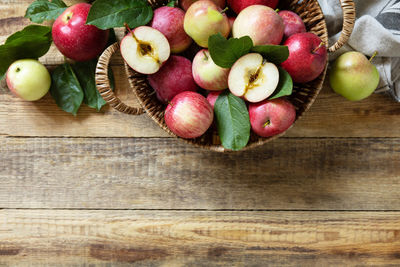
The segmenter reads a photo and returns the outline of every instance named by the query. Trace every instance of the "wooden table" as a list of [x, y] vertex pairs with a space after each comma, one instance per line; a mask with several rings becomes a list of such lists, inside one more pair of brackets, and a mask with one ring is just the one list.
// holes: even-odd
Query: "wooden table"
[[[251, 266], [284, 265], [293, 266], [400, 265], [400, 105], [385, 95], [376, 95], [357, 103], [351, 103], [336, 95], [326, 86], [309, 112], [285, 136], [261, 148], [236, 154], [220, 154], [196, 149], [168, 136], [145, 115], [136, 117], [119, 113], [107, 107], [99, 114], [86, 107], [82, 107], [77, 118], [62, 112], [49, 96], [35, 103], [24, 102], [10, 94], [2, 81], [0, 94], [0, 266], [181, 266]], [[0, 0], [0, 42], [29, 22], [22, 17], [31, 0]], [[117, 82], [117, 94], [130, 103], [137, 104], [125, 78], [120, 57], [116, 57], [112, 63]], [[53, 48], [41, 61], [51, 68], [63, 61], [62, 56]]]

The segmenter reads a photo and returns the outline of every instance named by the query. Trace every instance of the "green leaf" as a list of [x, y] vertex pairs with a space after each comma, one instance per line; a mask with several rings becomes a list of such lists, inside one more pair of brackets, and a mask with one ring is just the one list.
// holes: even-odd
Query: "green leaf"
[[231, 38], [228, 40], [220, 34], [217, 34], [210, 36], [208, 41], [209, 49], [210, 54], [215, 64], [223, 68], [231, 68], [234, 63], [242, 56], [250, 52], [251, 48], [253, 47], [253, 43], [250, 37], [246, 36], [239, 38], [240, 39], [235, 38]]
[[171, 1], [166, 5], [169, 7], [175, 7], [176, 6], [176, 2], [178, 1], [173, 0]]
[[253, 52], [259, 53], [265, 57], [268, 61], [273, 63], [276, 64], [280, 64], [287, 60], [289, 56], [289, 50], [287, 46], [277, 45], [261, 45], [259, 46], [255, 46], [250, 50]]
[[81, 104], [84, 98], [84, 93], [76, 76], [70, 64], [66, 63], [57, 67], [52, 74], [52, 85], [50, 89], [51, 94], [57, 104], [61, 109], [74, 115], [76, 115]]
[[37, 37], [44, 37], [51, 41], [52, 40], [51, 29], [50, 27], [37, 25], [29, 25], [22, 30], [18, 32], [15, 33], [7, 38], [5, 44], [8, 44], [17, 42], [24, 42], [29, 41], [29, 39]]
[[26, 11], [25, 17], [30, 19], [32, 22], [37, 23], [41, 23], [46, 20], [54, 20], [63, 13], [67, 6], [63, 1], [59, 0], [37, 0], [31, 4]]
[[30, 25], [25, 28], [21, 31], [17, 32], [9, 37], [6, 41], [5, 44], [0, 46], [0, 80], [3, 78], [9, 66], [15, 61], [19, 59], [37, 59], [47, 53], [50, 47], [52, 41], [51, 32], [51, 28], [49, 27], [37, 25]]
[[135, 28], [139, 26], [145, 25], [150, 22], [153, 16], [153, 11], [151, 7], [146, 0], [142, 0], [96, 0], [93, 4], [88, 15], [86, 23], [97, 27], [103, 30], [118, 27], [123, 27], [126, 22], [131, 28]]
[[89, 107], [94, 108], [98, 111], [107, 103], [101, 96], [96, 87], [95, 76], [96, 67], [97, 63], [97, 60], [91, 60], [93, 61], [79, 62], [75, 63], [72, 67], [74, 71], [84, 93], [84, 98], [83, 102], [89, 106]]
[[293, 90], [293, 82], [291, 77], [289, 73], [281, 67], [278, 67], [279, 73], [279, 82], [277, 87], [274, 92], [269, 98], [269, 99], [273, 99], [289, 95], [291, 95]]
[[227, 91], [221, 94], [220, 94], [216, 101], [214, 109], [216, 117], [219, 135], [221, 139], [223, 147], [229, 149], [237, 151], [240, 150], [246, 146], [249, 140], [250, 136], [250, 125], [249, 114], [245, 102], [240, 98]]

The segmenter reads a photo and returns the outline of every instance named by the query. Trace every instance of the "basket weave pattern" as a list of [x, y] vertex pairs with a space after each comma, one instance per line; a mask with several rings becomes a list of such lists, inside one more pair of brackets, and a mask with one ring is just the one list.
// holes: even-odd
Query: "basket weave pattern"
[[[141, 105], [146, 113], [162, 128], [171, 135], [177, 137], [168, 129], [164, 119], [164, 113], [166, 106], [159, 101], [147, 81], [146, 75], [138, 74], [125, 63], [125, 68], [129, 82]], [[297, 13], [303, 20], [308, 31], [312, 32], [319, 36], [324, 43], [328, 45], [328, 34], [326, 25], [322, 11], [317, 0], [303, 0], [300, 4], [298, 0], [281, 0], [279, 8], [291, 10]], [[140, 114], [143, 110], [130, 107], [122, 103], [109, 89], [109, 82], [106, 75], [108, 63], [112, 54], [119, 48], [118, 44], [115, 44], [105, 51], [105, 56], [100, 58], [97, 70], [98, 77], [96, 78], [98, 89], [107, 102], [120, 111], [131, 114]], [[315, 100], [323, 85], [326, 74], [327, 65], [325, 69], [319, 77], [313, 81], [305, 84], [294, 84], [293, 93], [288, 98], [295, 107], [297, 114], [296, 120], [300, 118], [308, 109]], [[342, 7], [344, 12], [344, 22], [342, 34], [338, 42], [328, 49], [331, 52], [335, 51], [346, 43], [354, 26], [355, 14], [355, 10], [353, 1], [347, 0], [341, 0]], [[217, 133], [215, 127], [211, 127], [203, 136], [195, 139], [181, 139], [186, 142], [196, 146], [219, 152], [227, 151], [222, 147]], [[268, 138], [262, 138], [252, 133], [246, 149], [262, 145], [280, 136], [280, 135]], [[168, 1], [161, 0], [157, 1], [153, 0], [149, 3], [155, 8], [167, 4]]]

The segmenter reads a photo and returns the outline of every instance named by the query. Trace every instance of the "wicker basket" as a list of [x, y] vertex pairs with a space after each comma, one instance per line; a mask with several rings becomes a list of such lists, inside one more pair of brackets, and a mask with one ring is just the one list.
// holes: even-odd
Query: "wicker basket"
[[[110, 87], [107, 72], [108, 67], [111, 57], [119, 48], [119, 44], [115, 43], [105, 50], [101, 56], [97, 65], [96, 74], [96, 82], [98, 90], [102, 96], [112, 107], [121, 112], [134, 115], [138, 115], [145, 112], [162, 128], [174, 137], [177, 137], [168, 128], [164, 120], [164, 115], [165, 105], [158, 101], [153, 90], [148, 83], [145, 75], [137, 73], [125, 64], [125, 68], [129, 82], [140, 103], [142, 108], [131, 107], [123, 103], [113, 92]], [[318, 35], [324, 43], [328, 44], [328, 34], [326, 25], [323, 14], [317, 0], [304, 0], [299, 2], [298, 0], [280, 0], [280, 9], [287, 9], [296, 12], [303, 19], [308, 31], [312, 32]], [[304, 84], [294, 84], [293, 94], [288, 98], [296, 107], [297, 116], [296, 120], [300, 118], [309, 108], [315, 100], [323, 85], [326, 74], [327, 65], [322, 74], [314, 81]], [[337, 43], [329, 48], [329, 52], [333, 52], [337, 50], [345, 44], [350, 36], [354, 26], [355, 18], [355, 6], [353, 0], [340, 0], [343, 11], [344, 22], [341, 36]], [[216, 130], [211, 128], [201, 137], [194, 139], [186, 139], [178, 138], [193, 145], [215, 151], [222, 152], [228, 151], [222, 147]], [[268, 138], [262, 138], [252, 133], [248, 144], [245, 149], [253, 148], [264, 144], [280, 136], [280, 135]], [[164, 0], [153, 0], [149, 1], [154, 9], [169, 2]]]

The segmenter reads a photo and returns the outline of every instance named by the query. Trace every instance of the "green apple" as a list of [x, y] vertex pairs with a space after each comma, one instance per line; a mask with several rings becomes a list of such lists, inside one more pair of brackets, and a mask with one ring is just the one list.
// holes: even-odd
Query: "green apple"
[[226, 68], [222, 68], [215, 64], [210, 55], [209, 51], [205, 49], [199, 51], [196, 55], [193, 60], [192, 71], [194, 80], [198, 85], [204, 89], [212, 91], [219, 91], [228, 88], [228, 78], [230, 69]]
[[23, 59], [15, 62], [9, 67], [6, 76], [6, 80], [8, 88], [17, 96], [25, 100], [30, 101], [34, 101], [38, 100], [44, 96], [49, 91], [51, 84], [51, 79], [50, 75], [48, 71], [39, 61], [32, 59]]
[[228, 18], [221, 9], [214, 2], [207, 0], [202, 0], [194, 3], [190, 6], [185, 15], [184, 22], [184, 30], [199, 46], [207, 48], [208, 46], [208, 40], [210, 36], [215, 34], [220, 33], [225, 37], [229, 36], [230, 30], [230, 26]]
[[356, 101], [361, 100], [371, 95], [375, 90], [379, 84], [380, 76], [376, 68], [366, 56], [358, 52], [347, 52], [337, 58], [332, 67], [330, 73], [330, 84], [333, 90], [337, 93], [352, 101]]

